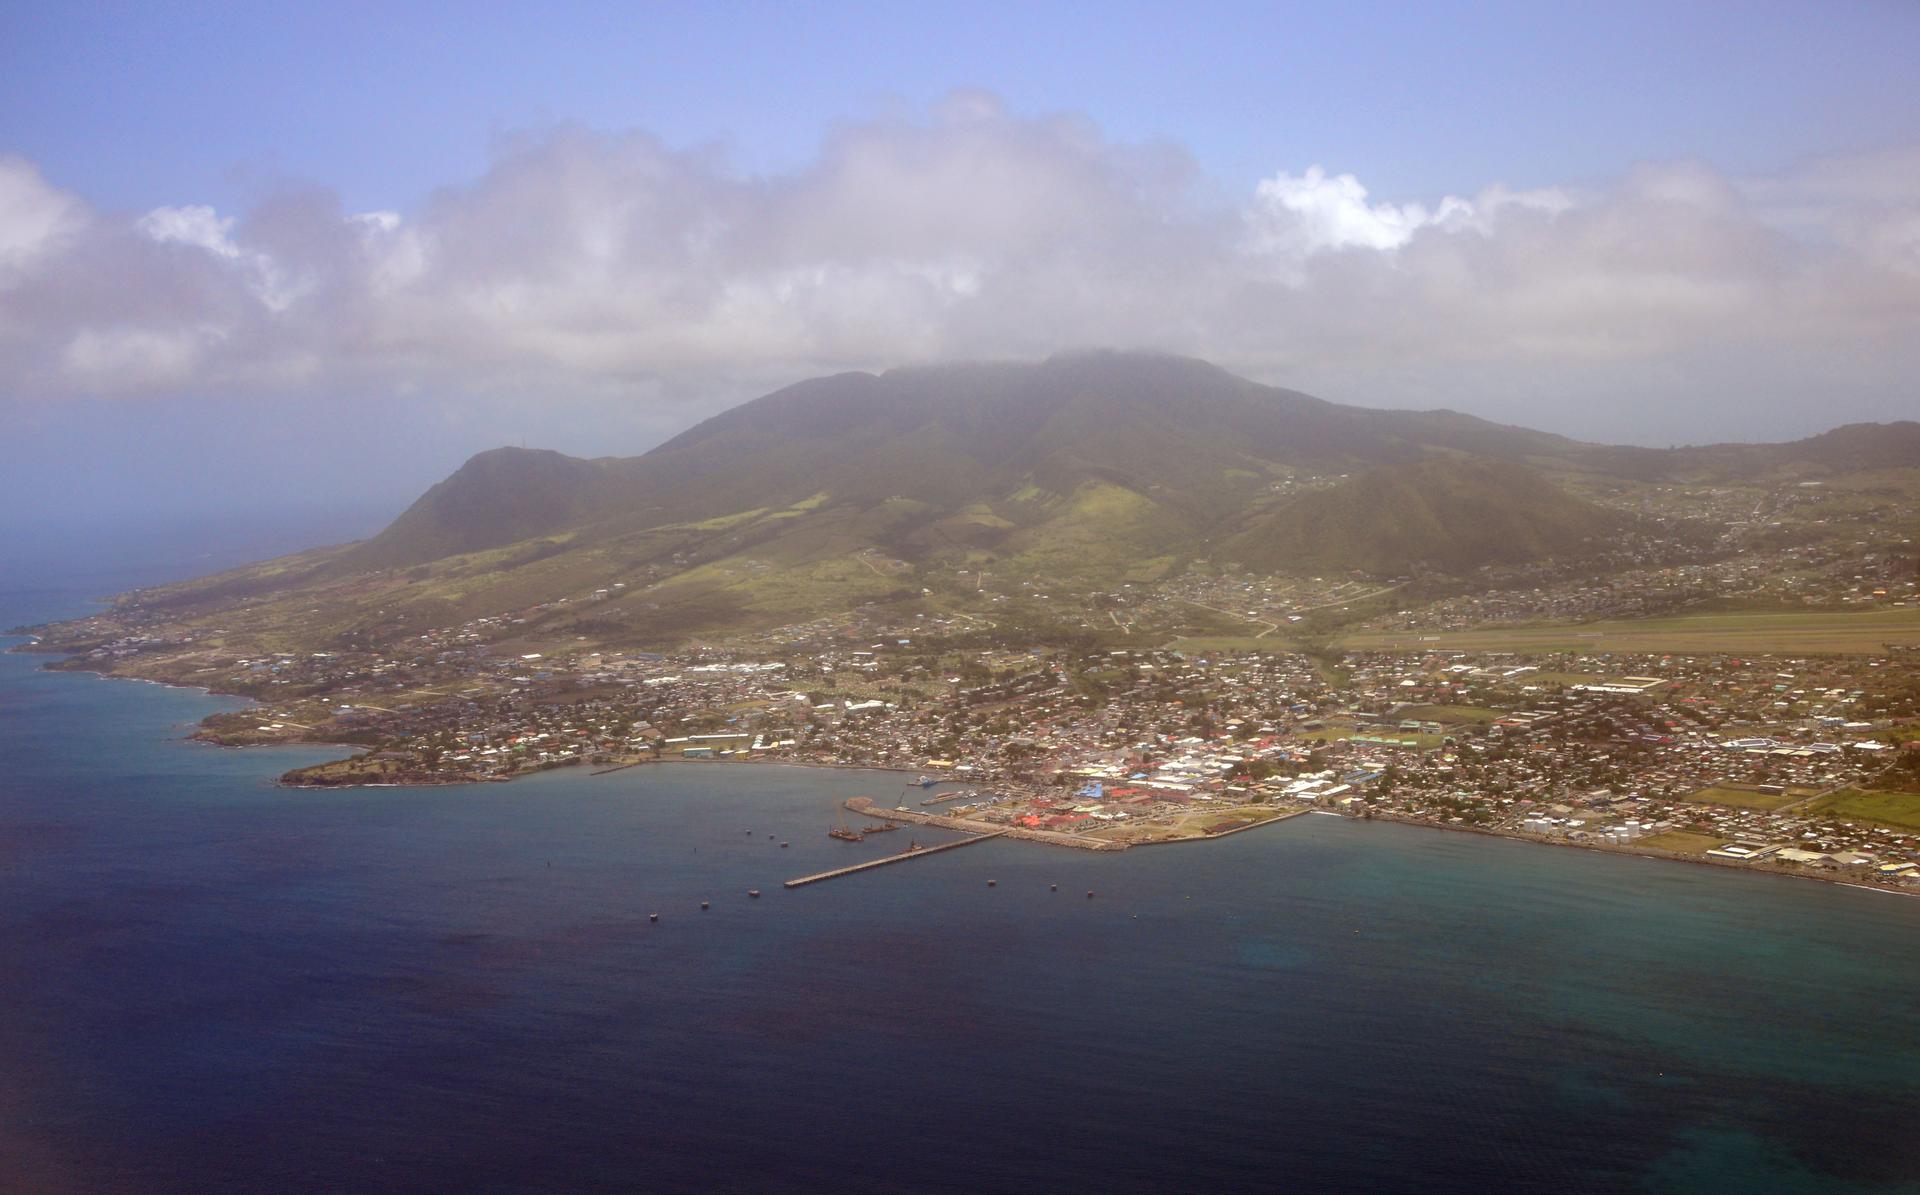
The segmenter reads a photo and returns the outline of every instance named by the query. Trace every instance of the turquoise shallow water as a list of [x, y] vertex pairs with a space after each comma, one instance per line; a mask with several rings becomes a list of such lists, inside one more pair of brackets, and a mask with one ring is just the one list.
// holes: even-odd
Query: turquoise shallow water
[[841, 844], [824, 837], [842, 795], [897, 793], [897, 776], [766, 767], [673, 765], [592, 777], [577, 771], [470, 789], [279, 791], [271, 776], [325, 751], [223, 751], [178, 740], [191, 721], [230, 702], [191, 692], [38, 671], [34, 657], [0, 656], [0, 1177], [13, 1190], [929, 1190], [1920, 1191], [1920, 901], [1818, 884], [1315, 816], [1217, 842], [1100, 856], [997, 841], [789, 893], [780, 881], [903, 843]]

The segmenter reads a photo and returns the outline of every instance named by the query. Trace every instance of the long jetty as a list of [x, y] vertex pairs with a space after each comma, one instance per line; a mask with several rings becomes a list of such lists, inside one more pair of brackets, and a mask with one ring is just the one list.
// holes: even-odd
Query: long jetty
[[927, 847], [921, 847], [843, 867], [786, 881], [784, 887], [790, 889], [828, 880], [892, 864], [956, 849], [1001, 836], [1007, 833], [1003, 828], [962, 839]]

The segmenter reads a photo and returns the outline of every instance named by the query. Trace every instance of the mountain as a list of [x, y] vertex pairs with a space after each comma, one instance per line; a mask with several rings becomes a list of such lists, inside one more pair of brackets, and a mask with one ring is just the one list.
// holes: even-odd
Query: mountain
[[1360, 571], [1384, 575], [1416, 568], [1461, 573], [1489, 564], [1519, 564], [1542, 559], [1590, 556], [1609, 538], [1630, 528], [1628, 517], [1572, 496], [1533, 471], [1509, 461], [1445, 458], [1371, 470], [1326, 489], [1301, 496], [1265, 514], [1225, 544], [1225, 554], [1258, 571]]
[[1562, 459], [1582, 447], [1564, 438], [1491, 423], [1454, 412], [1407, 412], [1348, 407], [1247, 381], [1201, 361], [1140, 354], [1100, 353], [1057, 357], [1039, 365], [958, 365], [846, 374], [804, 382], [720, 414], [637, 459], [581, 461], [552, 454], [497, 450], [475, 458], [339, 565], [344, 568], [403, 567], [573, 529], [593, 540], [753, 511], [776, 512], [807, 502], [840, 512], [912, 505], [886, 519], [888, 548], [916, 556], [947, 546], [986, 546], [1049, 522], [1122, 507], [1147, 540], [1205, 532], [1266, 498], [1274, 483], [1294, 475], [1416, 461], [1438, 452], [1517, 459]]
[[502, 448], [475, 455], [454, 474], [431, 488], [390, 526], [347, 558], [352, 569], [401, 567], [533, 538], [586, 518], [603, 502], [600, 492], [610, 473], [606, 463], [582, 460], [547, 450]]
[[1836, 474], [1920, 466], [1920, 422], [1907, 420], [1882, 424], [1866, 423], [1844, 425], [1805, 439], [1781, 443], [1726, 443], [1665, 449], [1619, 446], [1583, 445], [1574, 457], [1586, 467], [1611, 476], [1646, 481], [1692, 481], [1749, 480], [1788, 475], [1809, 479]]
[[1822, 477], [1845, 470], [1920, 465], [1920, 424], [1844, 428], [1792, 444], [1658, 450], [1596, 446], [1448, 411], [1397, 411], [1345, 406], [1243, 379], [1202, 361], [1137, 353], [1086, 353], [1030, 364], [951, 365], [817, 377], [723, 412], [639, 457], [585, 460], [547, 451], [500, 449], [475, 456], [372, 539], [140, 595], [146, 606], [229, 610], [244, 601], [251, 622], [268, 629], [298, 625], [302, 642], [362, 642], [519, 611], [544, 633], [594, 641], [658, 642], [715, 629], [778, 625], [872, 601], [918, 596], [923, 586], [979, 585], [982, 572], [1009, 592], [1073, 592], [1176, 576], [1191, 565], [1310, 573], [1353, 570], [1383, 576], [1587, 556], [1633, 532], [1634, 521], [1570, 495], [1561, 485], [1619, 492], [1647, 481]]

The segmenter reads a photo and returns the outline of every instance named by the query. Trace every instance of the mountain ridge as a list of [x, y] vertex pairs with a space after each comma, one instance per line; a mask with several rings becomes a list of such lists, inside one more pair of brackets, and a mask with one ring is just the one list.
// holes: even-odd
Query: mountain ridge
[[[1451, 412], [1400, 412], [1341, 406], [1305, 394], [1253, 383], [1207, 363], [1155, 355], [1100, 353], [1054, 357], [1036, 366], [1001, 363], [908, 367], [879, 374], [847, 373], [803, 381], [716, 415], [636, 458], [567, 459], [578, 489], [568, 498], [550, 492], [561, 469], [549, 458], [526, 458], [517, 477], [501, 478], [504, 449], [481, 455], [443, 482], [344, 563], [342, 567], [405, 567], [459, 551], [485, 550], [583, 522], [700, 519], [758, 507], [779, 507], [825, 490], [837, 501], [873, 504], [897, 497], [952, 509], [1032, 483], [1062, 496], [1095, 479], [1157, 492], [1154, 499], [1211, 524], [1255, 496], [1246, 481], [1274, 471], [1411, 462], [1436, 451], [1517, 458], [1566, 453], [1575, 442]], [[525, 509], [513, 509], [495, 490], [504, 482], [530, 495]]]
[[1853, 466], [1920, 465], [1920, 424], [1855, 426], [1784, 445], [1729, 445], [1673, 450], [1611, 448], [1450, 412], [1356, 408], [1249, 381], [1203, 361], [1108, 352], [1055, 357], [1044, 362], [927, 366], [808, 379], [711, 417], [640, 456], [587, 458], [509, 447], [476, 454], [373, 538], [143, 595], [144, 602], [194, 605], [243, 599], [282, 603], [292, 616], [313, 608], [341, 641], [537, 608], [600, 640], [661, 642], [703, 630], [790, 624], [826, 610], [905, 597], [988, 572], [1013, 592], [1091, 592], [1200, 571], [1461, 576], [1488, 567], [1598, 567], [1603, 558], [1625, 560], [1672, 531], [1595, 500], [1654, 479], [1752, 476], [1772, 469], [1817, 479]]

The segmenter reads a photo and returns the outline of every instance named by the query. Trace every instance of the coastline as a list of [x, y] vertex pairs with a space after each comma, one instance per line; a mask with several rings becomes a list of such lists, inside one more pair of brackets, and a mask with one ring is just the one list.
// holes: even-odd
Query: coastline
[[[92, 676], [100, 680], [152, 685], [170, 689], [197, 692], [209, 697], [232, 698], [246, 702], [248, 707], [260, 707], [267, 704], [253, 695], [235, 690], [132, 673], [119, 673], [88, 666], [62, 667], [43, 664], [35, 671]], [[231, 743], [205, 736], [198, 730], [180, 736], [181, 740], [214, 749], [244, 751], [259, 747], [323, 747], [362, 750], [365, 745], [304, 735], [253, 743]], [[6, 654], [59, 656], [58, 662], [76, 659], [72, 654], [62, 656], [55, 648], [36, 652], [31, 646], [44, 641], [23, 631], [0, 638], [24, 637], [28, 642], [5, 647]], [[280, 777], [274, 777], [274, 785], [287, 788], [366, 787], [394, 787], [398, 785], [379, 783], [331, 786], [288, 784]], [[469, 781], [423, 782], [420, 787], [451, 786]], [[205, 717], [194, 722], [195, 728], [204, 728]]]
[[1154, 839], [1128, 845], [1142, 847], [1215, 841], [1294, 819], [1309, 813], [1321, 812], [1309, 806], [1290, 810], [1265, 819], [1220, 832], [1187, 837]]
[[1920, 891], [1876, 882], [1869, 877], [1820, 874], [1806, 869], [1790, 870], [1731, 860], [1721, 860], [1666, 851], [1656, 848], [1586, 842], [1522, 833], [1506, 833], [1479, 827], [1449, 824], [1379, 812], [1367, 817], [1329, 811], [1322, 811], [1354, 821], [1382, 821], [1409, 827], [1474, 834], [1484, 837], [1545, 846], [1580, 849], [1598, 853], [1629, 856], [1660, 862], [1678, 862], [1743, 873], [1813, 881], [1886, 893], [1911, 898], [1920, 898]]
[[[1220, 834], [1131, 844], [1100, 844], [1039, 836], [1045, 832], [1012, 831], [1006, 837], [1103, 852], [1192, 841], [1213, 841], [1315, 811], [1355, 821], [1383, 821], [1414, 828], [1468, 833], [1497, 839], [1711, 867], [1725, 870], [1803, 880], [1920, 899], [1920, 890], [1878, 882], [1870, 876], [1823, 874], [1804, 868], [1788, 869], [1730, 860], [1720, 860], [1628, 844], [1615, 845], [1445, 823], [1385, 812], [1362, 815], [1309, 808], [1267, 819]], [[761, 758], [697, 760], [639, 760], [607, 767], [608, 772], [642, 764], [729, 765], [771, 766], [918, 775], [915, 769], [892, 766]], [[282, 774], [272, 780], [276, 787], [292, 789], [413, 788], [449, 788], [488, 783], [510, 783], [525, 776], [579, 766], [587, 761], [582, 759], [500, 778], [435, 780], [407, 782], [373, 781], [333, 784], [288, 783]], [[41, 671], [85, 673], [107, 680], [122, 680], [201, 692], [209, 696], [238, 698], [256, 706], [265, 704], [250, 694], [129, 673], [114, 673], [94, 667], [55, 668], [42, 664]], [[230, 744], [188, 733], [183, 739], [211, 747], [240, 751], [262, 746], [362, 747], [333, 740], [302, 736], [250, 744]], [[4, 649], [9, 653], [59, 655], [57, 649], [31, 650], [44, 640], [23, 630], [14, 633], [28, 641]], [[935, 815], [915, 814], [910, 820], [927, 819], [926, 824], [977, 833], [986, 823], [951, 824], [958, 819], [932, 820]]]
[[[115, 672], [92, 666], [56, 667], [51, 664], [40, 665], [39, 671], [91, 675], [104, 680], [149, 684], [167, 688], [196, 691], [209, 696], [237, 698], [256, 708], [268, 704], [250, 693], [129, 672]], [[905, 767], [749, 757], [705, 760], [642, 759], [607, 765], [602, 771], [615, 771], [642, 764], [665, 763], [706, 764], [739, 764], [885, 772], [909, 776], [924, 774], [921, 770]], [[472, 784], [509, 783], [524, 776], [587, 762], [583, 760], [532, 770], [506, 777], [415, 781], [406, 783], [377, 781], [330, 784], [287, 783], [283, 776], [273, 779], [277, 787], [296, 789], [345, 789], [371, 787], [459, 787]], [[358, 753], [368, 750], [364, 744], [300, 735], [254, 743], [229, 743], [195, 732], [181, 736], [184, 740], [219, 749], [244, 751], [257, 747], [305, 746], [346, 748]], [[57, 649], [32, 650], [33, 645], [45, 642], [39, 636], [21, 631], [0, 638], [21, 637], [27, 641], [4, 649], [9, 654], [57, 656], [56, 664], [78, 658], [73, 654], [63, 654]], [[968, 783], [955, 778], [939, 783]], [[324, 762], [341, 762], [355, 757], [350, 753], [340, 760]], [[204, 727], [204, 717], [194, 725]]]
[[[603, 765], [588, 773], [589, 777], [596, 777], [643, 766], [677, 766], [700, 767], [729, 766], [782, 767], [918, 775], [915, 769], [853, 763], [834, 763], [748, 757], [737, 759], [646, 759]], [[496, 783], [510, 783], [539, 774], [576, 768], [587, 765], [586, 759], [575, 759], [502, 777], [472, 778], [399, 782], [387, 781], [362, 781], [334, 784], [290, 783], [281, 778], [274, 780], [277, 787], [307, 790], [341, 790], [374, 787], [433, 788], [454, 788]], [[345, 745], [317, 739], [288, 739], [267, 743], [235, 745], [218, 743], [186, 736], [191, 740], [222, 748], [243, 751], [262, 746], [322, 746]]]

